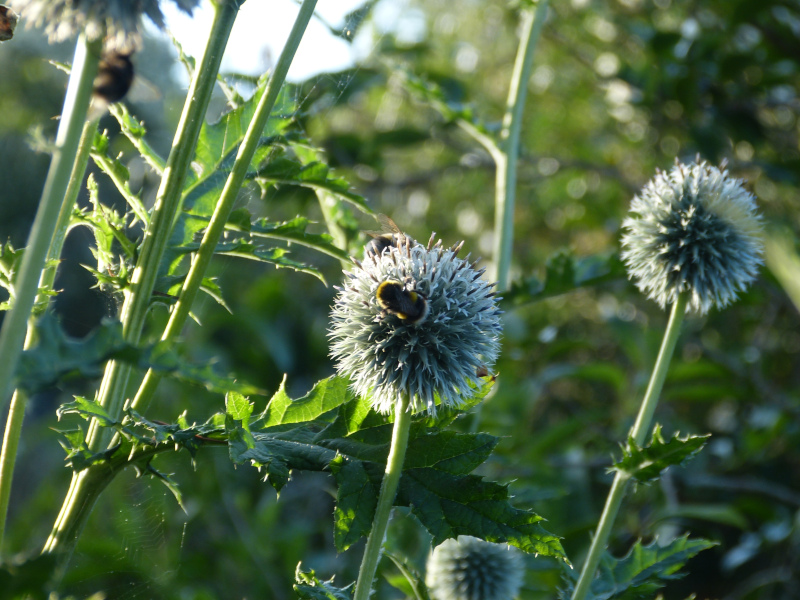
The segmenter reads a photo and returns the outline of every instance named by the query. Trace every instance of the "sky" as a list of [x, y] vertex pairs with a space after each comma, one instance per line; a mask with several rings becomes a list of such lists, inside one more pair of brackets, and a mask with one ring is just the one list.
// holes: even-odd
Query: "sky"
[[[299, 10], [299, 5], [291, 0], [248, 0], [243, 4], [235, 23], [222, 64], [222, 70], [259, 75], [274, 65], [284, 45]], [[370, 48], [364, 48], [364, 35], [352, 45], [332, 35], [326, 26], [317, 18], [312, 18], [288, 75], [289, 81], [299, 81], [321, 72], [337, 71], [351, 66], [359, 53], [367, 53]], [[162, 9], [167, 19], [167, 25], [188, 54], [199, 57], [213, 18], [213, 10], [208, 0], [203, 0], [190, 18], [172, 3], [162, 3]], [[346, 14], [363, 4], [363, 0], [319, 0], [316, 9], [317, 14], [334, 27], [342, 25]]]

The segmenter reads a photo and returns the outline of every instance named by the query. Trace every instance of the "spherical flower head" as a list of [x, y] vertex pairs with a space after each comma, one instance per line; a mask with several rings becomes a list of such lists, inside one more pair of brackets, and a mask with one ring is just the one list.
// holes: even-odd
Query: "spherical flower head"
[[705, 161], [688, 165], [678, 163], [667, 173], [659, 172], [631, 202], [630, 212], [634, 214], [623, 221], [622, 258], [638, 288], [662, 307], [675, 302], [679, 293], [689, 293], [687, 309], [705, 314], [713, 304], [722, 309], [734, 300], [756, 276], [763, 254], [761, 217], [757, 214], [754, 196], [745, 190], [740, 180], [729, 177], [726, 170], [710, 166]]
[[491, 543], [469, 536], [460, 536], [456, 539], [450, 539], [435, 548], [428, 558], [427, 564], [426, 583], [433, 599], [438, 600], [512, 600], [518, 593], [523, 580], [524, 564], [519, 551], [502, 544]]
[[475, 394], [481, 382], [479, 376], [494, 364], [498, 355], [501, 330], [500, 313], [492, 286], [482, 279], [483, 269], [479, 270], [467, 260], [456, 257], [461, 245], [446, 250], [432, 237], [427, 247], [407, 238], [381, 251], [368, 253], [363, 262], [354, 261], [356, 266], [345, 274], [345, 285], [340, 288], [332, 310], [329, 334], [331, 345], [330, 353], [336, 362], [337, 371], [351, 380], [351, 387], [357, 395], [370, 399], [374, 409], [385, 414], [391, 413], [399, 398], [408, 397], [410, 409], [416, 411], [426, 408], [435, 415], [437, 394], [442, 406], [458, 406]]
[[[18, 11], [31, 25], [38, 26], [44, 25], [50, 42], [61, 42], [80, 32], [85, 32], [89, 40], [106, 39], [105, 44], [108, 49], [123, 52], [132, 52], [141, 46], [141, 16], [146, 15], [159, 27], [164, 28], [164, 17], [159, 6], [159, 0], [9, 0], [9, 4]], [[199, 5], [199, 0], [173, 0], [182, 10], [190, 14], [195, 6]]]

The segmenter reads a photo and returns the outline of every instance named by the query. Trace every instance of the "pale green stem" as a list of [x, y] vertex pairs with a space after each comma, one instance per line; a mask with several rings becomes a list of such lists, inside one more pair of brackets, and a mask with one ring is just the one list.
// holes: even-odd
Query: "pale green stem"
[[[660, 350], [644, 397], [635, 423], [631, 431], [631, 436], [635, 444], [641, 448], [650, 428], [680, 331], [686, 309], [688, 298], [687, 293], [681, 293], [673, 305]], [[582, 600], [586, 598], [596, 571], [606, 547], [625, 492], [630, 475], [621, 471], [617, 471], [594, 537], [573, 594], [572, 600]]]
[[[134, 343], [139, 341], [157, 276], [159, 265], [181, 206], [181, 194], [214, 86], [224, 50], [241, 3], [239, 0], [230, 0], [213, 4], [216, 12], [207, 44], [192, 81], [156, 199], [151, 220], [146, 230], [139, 259], [121, 313], [125, 340]], [[74, 474], [68, 493], [42, 552], [59, 554], [62, 568], [70, 556], [99, 493], [98, 486], [102, 484], [92, 475], [91, 468]], [[107, 366], [99, 393], [100, 402], [113, 416], [119, 416], [130, 372], [130, 368], [112, 360]], [[104, 432], [99, 435], [100, 427], [92, 422], [86, 441], [96, 451], [112, 437]]]
[[548, 0], [539, 0], [534, 13], [529, 10], [522, 11], [521, 26], [522, 35], [513, 71], [500, 139], [500, 153], [495, 157], [496, 167], [496, 184], [494, 246], [495, 276], [498, 291], [503, 292], [508, 286], [513, 240], [513, 221], [516, 190], [517, 167], [523, 111], [533, 62], [533, 55], [548, 11]]
[[411, 414], [409, 410], [409, 399], [405, 396], [397, 401], [395, 408], [395, 419], [391, 444], [371, 531], [368, 537], [357, 580], [354, 596], [354, 600], [368, 600], [370, 594], [390, 516], [391, 511], [402, 472], [408, 442], [411, 420]]
[[[534, 53], [548, 11], [548, 0], [539, 0], [535, 11], [523, 10], [520, 27], [522, 33], [509, 87], [509, 91], [499, 143], [495, 143], [471, 124], [464, 122], [458, 124], [484, 146], [493, 158], [496, 167], [495, 182], [494, 271], [490, 277], [496, 282], [496, 290], [502, 292], [508, 287], [513, 243], [513, 224], [517, 179], [517, 169], [523, 113], [532, 66]], [[473, 412], [470, 430], [476, 432], [481, 422], [482, 403]]]
[[[189, 89], [153, 209], [152, 216], [145, 231], [140, 253], [120, 315], [125, 341], [135, 344], [139, 342], [144, 326], [162, 259], [172, 232], [173, 225], [181, 209], [183, 187], [189, 170], [211, 95], [215, 85], [221, 59], [240, 5], [237, 0], [215, 3], [215, 15], [208, 41]], [[98, 395], [100, 404], [115, 418], [121, 413], [131, 369], [130, 365], [111, 360], [107, 365]], [[90, 426], [86, 441], [91, 449], [98, 450], [110, 441], [113, 432], [101, 429], [95, 420]]]
[[[60, 257], [70, 222], [72, 213], [83, 179], [95, 131], [95, 122], [87, 121], [84, 126], [77, 154], [74, 162], [69, 184], [67, 188], [47, 255], [39, 286], [43, 289], [52, 289], [57, 269], [51, 263]], [[0, 549], [3, 542], [16, 458], [27, 402], [27, 394], [17, 389], [12, 398], [3, 439], [2, 452], [0, 456]], [[30, 320], [24, 345], [25, 350], [30, 348], [35, 340], [35, 334], [32, 321]], [[36, 299], [36, 303], [44, 303], [49, 298], [43, 294]]]
[[[190, 269], [161, 339], [172, 340], [179, 336], [186, 321], [216, 247], [245, 178], [271, 112], [275, 104], [289, 69], [315, 8], [317, 0], [304, 0], [291, 32], [254, 114], [238, 151], [236, 159], [198, 250], [194, 255]], [[144, 410], [152, 397], [161, 376], [152, 369], [147, 373], [131, 406], [138, 411]]]
[[99, 61], [99, 44], [89, 43], [82, 35], [77, 44], [52, 158], [37, 212], [14, 286], [13, 304], [4, 321], [0, 337], [0, 408], [7, 402], [7, 397], [13, 386], [13, 377], [25, 339], [28, 320], [34, 306], [40, 280], [71, 174], [75, 157], [90, 101], [92, 86]]

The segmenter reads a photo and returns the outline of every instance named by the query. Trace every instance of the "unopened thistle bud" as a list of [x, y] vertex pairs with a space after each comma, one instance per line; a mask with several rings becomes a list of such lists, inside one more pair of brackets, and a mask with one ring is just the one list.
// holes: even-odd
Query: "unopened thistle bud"
[[349, 272], [332, 309], [330, 331], [331, 353], [340, 374], [349, 377], [353, 391], [361, 397], [370, 398], [374, 410], [390, 414], [399, 398], [408, 397], [412, 411], [425, 409], [435, 414], [438, 397], [442, 406], [457, 406], [474, 395], [480, 383], [479, 375], [494, 364], [498, 355], [501, 330], [500, 311], [491, 285], [482, 279], [483, 270], [477, 270], [472, 262], [456, 257], [460, 247], [446, 249], [432, 239], [426, 247], [402, 236], [397, 243], [370, 253]]
[[502, 544], [491, 543], [469, 536], [460, 536], [456, 539], [450, 539], [435, 548], [427, 562], [426, 584], [434, 600], [512, 600], [518, 593], [522, 583], [524, 574], [524, 565], [519, 551]]
[[662, 307], [673, 303], [681, 292], [689, 294], [687, 308], [705, 314], [713, 304], [721, 308], [734, 301], [755, 277], [762, 260], [763, 246], [760, 236], [762, 230], [761, 217], [756, 213], [755, 197], [743, 188], [742, 182], [728, 176], [727, 171], [700, 162], [689, 165], [677, 164], [668, 172], [659, 172], [631, 202], [630, 212], [634, 214], [623, 221], [622, 257], [638, 288]]

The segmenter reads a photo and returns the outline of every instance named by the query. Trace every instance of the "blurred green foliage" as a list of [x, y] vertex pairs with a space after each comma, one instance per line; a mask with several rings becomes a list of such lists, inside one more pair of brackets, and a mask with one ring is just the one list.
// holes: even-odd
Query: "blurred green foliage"
[[[686, 320], [656, 418], [666, 436], [712, 434], [703, 450], [685, 467], [668, 469], [657, 483], [638, 485], [625, 501], [612, 538], [611, 554], [625, 556], [638, 540], [680, 540], [683, 533], [720, 542], [689, 561], [684, 579], [667, 582], [664, 599], [770, 600], [797, 597], [800, 581], [800, 315], [781, 286], [778, 268], [797, 260], [800, 225], [800, 60], [800, 7], [788, 0], [573, 0], [553, 3], [535, 57], [524, 120], [515, 229], [513, 286], [505, 305], [505, 336], [496, 392], [482, 407], [480, 429], [503, 439], [478, 474], [509, 484], [517, 504], [544, 516], [574, 564], [581, 564], [610, 482], [609, 469], [628, 433], [656, 355], [667, 316], [628, 284], [615, 261], [619, 226], [632, 195], [658, 169], [699, 154], [744, 179], [759, 199], [770, 239], [778, 225], [788, 241], [753, 288], [728, 310]], [[375, 5], [360, 34], [373, 37], [374, 51], [353, 69], [313, 78], [287, 91], [301, 106], [299, 123], [337, 175], [418, 240], [426, 240], [433, 229], [447, 244], [463, 238], [472, 254], [491, 259], [494, 179], [491, 157], [457, 123], [464, 118], [492, 133], [498, 132], [516, 48], [517, 7], [504, 1], [384, 0]], [[355, 579], [362, 545], [338, 555], [333, 541], [334, 482], [321, 472], [296, 475], [279, 495], [251, 469], [234, 469], [221, 448], [198, 453], [193, 466], [184, 454], [164, 455], [157, 465], [181, 486], [186, 513], [163, 488], [126, 472], [111, 484], [96, 506], [63, 583], [64, 594], [83, 598], [101, 590], [109, 598], [291, 598], [296, 564], [342, 586]], [[211, 265], [230, 313], [208, 297], [200, 299], [178, 350], [192, 363], [215, 365], [257, 388], [275, 391], [284, 377], [294, 398], [331, 373], [325, 333], [333, 291], [312, 277], [224, 256]], [[0, 70], [4, 75], [0, 127], [0, 240], [22, 247], [48, 160], [25, 147], [27, 129], [39, 124], [51, 136], [65, 78], [41, 58], [69, 59], [40, 43], [27, 47], [21, 38], [0, 47]], [[72, 379], [35, 396], [23, 436], [4, 554], [36, 553], [46, 537], [70, 477], [54, 434], [56, 404], [93, 391], [94, 380]], [[93, 280], [79, 264], [92, 264], [91, 235], [75, 230], [55, 287], [64, 290], [55, 305], [65, 330], [84, 336], [117, 307], [112, 294], [91, 288]], [[161, 105], [132, 105], [133, 114], [147, 121], [148, 141], [165, 154], [181, 102], [177, 86], [161, 68], [169, 49], [149, 39], [136, 67], [161, 90]], [[277, 221], [303, 215], [323, 223], [316, 196], [297, 186], [259, 187], [244, 188], [240, 202], [253, 214]], [[224, 407], [221, 394], [165, 378], [149, 418], [171, 422], [184, 411], [199, 423]], [[411, 514], [398, 510], [388, 536], [390, 549], [421, 571], [430, 540]], [[556, 561], [528, 556], [523, 600], [552, 599], [562, 580]], [[145, 203], [152, 200], [154, 177], [108, 117], [109, 143], [139, 183]], [[293, 246], [291, 251], [334, 284], [340, 280], [340, 262]], [[125, 210], [113, 186], [96, 170], [102, 202]], [[442, 92], [437, 103], [410, 84], [409, 73]], [[402, 593], [384, 583], [377, 597], [402, 599]], [[152, 333], [164, 324], [166, 309], [154, 309]], [[379, 16], [391, 8], [402, 17], [390, 26]], [[387, 581], [396, 577], [396, 568], [384, 560]], [[470, 418], [457, 420], [453, 428], [466, 432]], [[362, 229], [376, 229], [367, 218], [358, 217]]]

